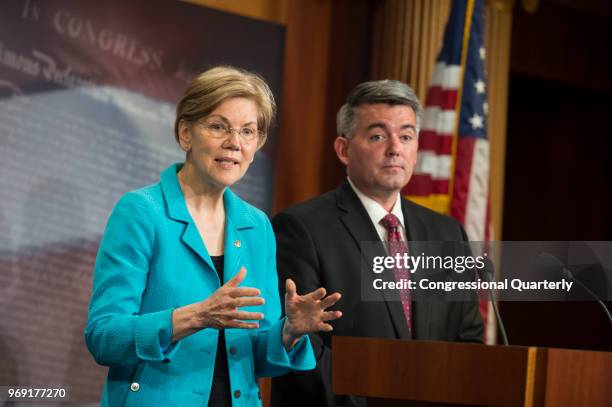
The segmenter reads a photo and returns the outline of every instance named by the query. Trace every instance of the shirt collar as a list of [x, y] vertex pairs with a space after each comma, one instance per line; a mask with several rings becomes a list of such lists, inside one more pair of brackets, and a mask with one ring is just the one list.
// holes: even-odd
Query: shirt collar
[[347, 177], [349, 184], [363, 205], [372, 221], [377, 226], [383, 218], [389, 213], [395, 214], [403, 228], [405, 228], [404, 222], [404, 218], [401, 206], [401, 196], [399, 192], [397, 192], [397, 198], [391, 212], [387, 212], [379, 203], [365, 194], [356, 187], [349, 177]]
[[[164, 170], [161, 174], [161, 186], [164, 196], [170, 217], [176, 220], [188, 223], [193, 222], [191, 215], [189, 214], [182, 190], [179, 183], [177, 174], [184, 165], [181, 163], [175, 163]], [[235, 194], [228, 188], [226, 188], [223, 195], [224, 202], [227, 218], [235, 228], [240, 229], [253, 227], [256, 223], [247, 205]]]

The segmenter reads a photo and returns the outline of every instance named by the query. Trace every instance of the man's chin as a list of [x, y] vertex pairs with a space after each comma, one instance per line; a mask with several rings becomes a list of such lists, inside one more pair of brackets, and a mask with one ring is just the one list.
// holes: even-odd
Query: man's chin
[[400, 178], [391, 178], [393, 179], [387, 178], [381, 181], [380, 183], [380, 187], [389, 191], [399, 191], [404, 188], [407, 184], [410, 178], [406, 177], [402, 177]]

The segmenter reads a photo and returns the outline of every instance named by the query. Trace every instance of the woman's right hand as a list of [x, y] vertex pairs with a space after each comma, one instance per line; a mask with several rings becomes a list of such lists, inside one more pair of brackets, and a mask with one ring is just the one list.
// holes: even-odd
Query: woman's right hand
[[245, 322], [264, 319], [264, 313], [243, 311], [238, 308], [249, 306], [256, 306], [264, 304], [264, 300], [259, 289], [248, 287], [238, 287], [247, 274], [244, 266], [234, 277], [218, 289], [209, 297], [203, 301], [175, 309], [173, 313], [173, 328], [172, 343], [182, 338], [205, 328], [232, 328], [255, 329], [259, 327], [258, 322]]

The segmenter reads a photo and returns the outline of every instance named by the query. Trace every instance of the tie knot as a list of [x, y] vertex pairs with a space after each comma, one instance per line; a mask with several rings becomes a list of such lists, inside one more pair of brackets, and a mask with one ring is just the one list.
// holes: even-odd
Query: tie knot
[[398, 218], [393, 214], [389, 213], [383, 218], [380, 222], [385, 229], [389, 232], [393, 231], [397, 229], [400, 223]]

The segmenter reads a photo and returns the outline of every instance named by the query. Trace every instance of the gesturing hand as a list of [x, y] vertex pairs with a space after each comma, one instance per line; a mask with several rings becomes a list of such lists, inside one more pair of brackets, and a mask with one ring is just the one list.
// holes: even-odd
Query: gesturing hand
[[241, 307], [262, 305], [264, 302], [259, 289], [247, 287], [237, 287], [244, 279], [246, 275], [246, 269], [243, 267], [234, 277], [218, 289], [207, 299], [199, 303], [196, 313], [196, 318], [201, 324], [202, 328], [208, 327], [217, 328], [233, 328], [256, 329], [260, 325], [256, 322], [244, 322], [251, 320], [260, 320], [264, 318], [263, 314], [259, 312], [254, 312], [242, 311], [237, 308]]
[[341, 297], [341, 293], [335, 293], [326, 297], [326, 290], [322, 287], [310, 293], [301, 296], [297, 294], [296, 284], [290, 279], [286, 279], [286, 284], [285, 307], [287, 319], [283, 328], [283, 342], [286, 348], [290, 349], [301, 336], [305, 334], [321, 331], [328, 332], [334, 329], [327, 321], [335, 320], [342, 316], [341, 311], [327, 311], [327, 309], [335, 304]]

